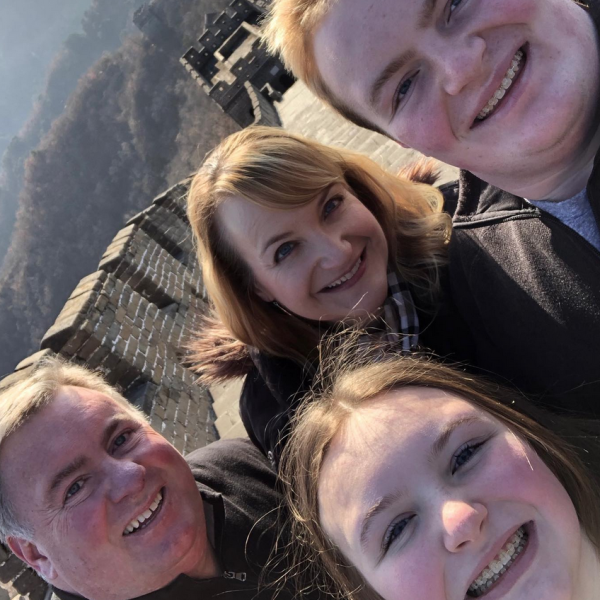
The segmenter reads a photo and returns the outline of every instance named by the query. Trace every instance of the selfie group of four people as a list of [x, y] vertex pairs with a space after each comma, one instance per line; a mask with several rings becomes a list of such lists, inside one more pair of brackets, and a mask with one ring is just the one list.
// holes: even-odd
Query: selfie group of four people
[[596, 399], [600, 394], [600, 173], [594, 164], [600, 144], [599, 3], [560, 0], [274, 0], [264, 31], [270, 46], [316, 95], [354, 122], [461, 169], [458, 182], [435, 188], [435, 165], [428, 161], [397, 175], [386, 172], [368, 158], [272, 128], [250, 128], [227, 138], [208, 156], [189, 186], [188, 211], [213, 312], [194, 339], [191, 358], [203, 384], [246, 376], [239, 406], [250, 440], [224, 440], [182, 457], [103, 379], [75, 365], [50, 360], [3, 394], [0, 416], [0, 534], [13, 551], [51, 583], [60, 599], [117, 600], [183, 598], [382, 598], [386, 600], [479, 598], [586, 600], [600, 597], [600, 473]]

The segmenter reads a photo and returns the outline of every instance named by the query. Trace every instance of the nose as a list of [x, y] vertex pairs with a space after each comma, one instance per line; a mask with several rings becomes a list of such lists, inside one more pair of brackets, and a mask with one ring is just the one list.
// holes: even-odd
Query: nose
[[442, 518], [444, 545], [449, 552], [457, 552], [464, 548], [470, 544], [475, 543], [483, 536], [483, 529], [487, 516], [487, 510], [484, 505], [477, 503], [473, 503], [452, 500], [445, 503], [442, 508]]
[[350, 258], [352, 253], [352, 244], [342, 236], [333, 232], [323, 232], [317, 235], [314, 241], [314, 246], [316, 257], [321, 268], [326, 269], [338, 269], [346, 264]]
[[145, 484], [146, 470], [142, 465], [130, 460], [113, 460], [108, 467], [110, 471], [108, 479], [109, 483], [109, 487], [108, 496], [113, 503], [117, 503], [129, 496], [134, 496], [140, 493], [144, 488]]
[[482, 38], [477, 36], [472, 36], [465, 40], [458, 40], [444, 45], [443, 51], [439, 52], [439, 65], [443, 88], [448, 95], [453, 96], [457, 95], [472, 82], [480, 79], [486, 43]]

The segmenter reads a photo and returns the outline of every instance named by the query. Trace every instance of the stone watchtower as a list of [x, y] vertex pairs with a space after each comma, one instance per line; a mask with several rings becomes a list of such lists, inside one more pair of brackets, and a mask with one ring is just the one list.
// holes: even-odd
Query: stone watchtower
[[153, 44], [159, 48], [171, 54], [174, 54], [181, 51], [179, 43], [176, 35], [163, 21], [155, 9], [146, 4], [142, 4], [135, 12], [133, 16], [133, 22], [136, 26], [148, 39]]
[[295, 81], [292, 75], [287, 72], [279, 59], [269, 55], [261, 44], [258, 23], [268, 4], [266, 0], [233, 0], [225, 11], [206, 15], [205, 29], [198, 41], [198, 46], [190, 48], [180, 60], [183, 65], [217, 104], [242, 127], [257, 124], [277, 126], [281, 123], [273, 102], [281, 99], [282, 95]]

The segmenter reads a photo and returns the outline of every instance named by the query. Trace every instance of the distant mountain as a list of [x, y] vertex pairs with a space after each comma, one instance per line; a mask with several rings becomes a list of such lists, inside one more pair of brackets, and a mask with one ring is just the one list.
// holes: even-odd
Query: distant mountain
[[[34, 0], [23, 0], [31, 5], [32, 19], [26, 24], [16, 18], [14, 4], [8, 18], [0, 20], [0, 45], [5, 60], [0, 63], [1, 80], [10, 82], [4, 89], [11, 91], [1, 97], [0, 112], [4, 129], [8, 132], [11, 114], [22, 123], [25, 119], [20, 113], [30, 105], [21, 98], [22, 107], [17, 110], [14, 105], [23, 94], [11, 87], [20, 81], [22, 86], [31, 86], [30, 78], [42, 77], [41, 67], [50, 64], [42, 91], [39, 95], [27, 122], [18, 135], [13, 137], [2, 158], [0, 169], [0, 265], [9, 245], [23, 182], [25, 160], [40, 142], [56, 118], [62, 114], [70, 94], [74, 91], [80, 78], [105, 53], [121, 46], [121, 34], [132, 29], [131, 16], [141, 0], [62, 0], [39, 4], [37, 12], [33, 6]], [[69, 32], [77, 29], [81, 31], [70, 35], [58, 45], [56, 36], [62, 31]], [[41, 27], [40, 19], [54, 24], [48, 32]], [[15, 27], [3, 37], [2, 30], [8, 30], [12, 21]], [[56, 17], [64, 17], [65, 23], [59, 26]], [[33, 55], [38, 57], [39, 65], [32, 59]], [[52, 60], [44, 54], [51, 52]], [[52, 9], [59, 10], [58, 16]], [[82, 8], [87, 8], [84, 14]]]
[[[178, 63], [179, 55], [168, 55], [137, 34], [127, 38], [118, 50], [103, 56], [79, 80], [61, 115], [54, 120], [24, 164], [23, 184], [14, 231], [0, 275], [0, 332], [4, 341], [0, 348], [0, 373], [9, 372], [20, 359], [37, 349], [41, 336], [51, 324], [80, 278], [96, 269], [102, 252], [127, 218], [148, 205], [153, 197], [197, 168], [202, 156], [223, 137], [237, 129], [235, 123], [220, 111]], [[153, 5], [167, 26], [177, 33], [184, 50], [201, 32], [205, 13], [221, 10], [228, 4], [228, 0], [164, 0]], [[87, 30], [99, 30], [103, 2], [114, 4], [114, 0], [95, 0], [97, 18], [88, 19]], [[15, 142], [14, 155], [22, 151], [23, 138]], [[68, 43], [86, 43], [82, 38]]]
[[0, 157], [13, 136], [20, 129], [33, 105], [33, 98], [43, 90], [46, 71], [53, 58], [68, 35], [81, 30], [81, 20], [85, 12], [89, 7], [93, 0], [47, 0], [43, 2], [36, 0], [3, 0], [2, 5], [0, 23], [0, 79], [2, 83], [0, 95]]

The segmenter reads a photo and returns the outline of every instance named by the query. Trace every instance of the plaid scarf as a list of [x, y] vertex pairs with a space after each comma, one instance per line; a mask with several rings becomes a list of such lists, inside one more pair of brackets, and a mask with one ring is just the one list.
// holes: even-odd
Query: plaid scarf
[[374, 325], [381, 327], [382, 337], [387, 342], [400, 344], [402, 353], [409, 353], [417, 348], [419, 340], [419, 320], [409, 287], [394, 271], [388, 271], [388, 296], [383, 305], [383, 314]]

